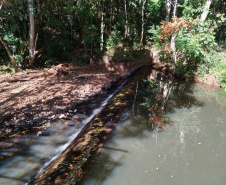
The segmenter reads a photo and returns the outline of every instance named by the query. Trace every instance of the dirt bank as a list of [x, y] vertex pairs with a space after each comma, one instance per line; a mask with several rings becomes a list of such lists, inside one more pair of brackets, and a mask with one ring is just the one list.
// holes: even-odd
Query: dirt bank
[[0, 141], [30, 132], [38, 132], [44, 125], [52, 120], [69, 118], [78, 113], [85, 114], [85, 110], [81, 109], [81, 105], [85, 104], [96, 97], [105, 93], [110, 89], [112, 84], [120, 79], [125, 78], [133, 71], [139, 67], [146, 64], [151, 64], [151, 58], [150, 51], [148, 50], [142, 58], [125, 62], [117, 63], [110, 61], [103, 61], [104, 65], [93, 65], [72, 67], [69, 65], [61, 65], [55, 66], [45, 72], [42, 70], [35, 70], [23, 71], [13, 75], [9, 74], [5, 75], [0, 75]]

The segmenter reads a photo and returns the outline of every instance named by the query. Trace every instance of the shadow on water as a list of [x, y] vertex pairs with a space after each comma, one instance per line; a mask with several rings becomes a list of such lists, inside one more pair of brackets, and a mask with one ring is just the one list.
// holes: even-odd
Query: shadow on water
[[[125, 156], [125, 155], [122, 154], [119, 159], [113, 161], [109, 153], [105, 152], [107, 153], [103, 153], [100, 155], [99, 156], [97, 160], [95, 160], [95, 163], [89, 165], [94, 165], [98, 168], [101, 168], [101, 170], [98, 170], [98, 173], [96, 173], [90, 176], [92, 179], [96, 179], [94, 181], [86, 183], [87, 185], [90, 184], [103, 184], [107, 176], [111, 175], [115, 168], [116, 168], [122, 165], [121, 161], [122, 161]], [[113, 149], [105, 148], [103, 149], [105, 150], [109, 150], [109, 152]], [[79, 185], [83, 184], [83, 181], [76, 183]], [[119, 149], [119, 151], [123, 153], [122, 150], [124, 149]], [[104, 162], [105, 165], [100, 165]], [[89, 167], [88, 165], [87, 167]]]

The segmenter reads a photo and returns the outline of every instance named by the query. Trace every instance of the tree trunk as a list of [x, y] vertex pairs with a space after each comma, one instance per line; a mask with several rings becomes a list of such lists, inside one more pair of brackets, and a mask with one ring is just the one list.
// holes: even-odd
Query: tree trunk
[[16, 62], [14, 58], [13, 59], [13, 55], [10, 50], [10, 49], [1, 37], [0, 36], [0, 40], [3, 45], [5, 48], [7, 52], [11, 62], [15, 70], [15, 72], [18, 72], [18, 67]]
[[35, 33], [34, 16], [34, 11], [33, 0], [28, 0], [28, 4], [29, 20], [30, 25], [29, 34], [29, 66], [32, 66], [34, 64], [35, 52]]
[[101, 18], [101, 38], [100, 36], [101, 41], [100, 46], [100, 50], [103, 51], [104, 35], [104, 16], [102, 11]]
[[128, 35], [128, 20], [127, 7], [126, 0], [124, 0], [124, 4], [125, 14], [125, 34], [124, 32], [125, 39]]
[[[170, 94], [173, 87], [173, 80], [169, 80], [169, 82], [165, 83], [166, 82], [161, 82], [160, 85], [160, 91], [162, 95], [163, 99], [161, 107], [162, 110], [166, 109], [165, 108], [165, 104], [168, 100]], [[163, 81], [163, 78], [162, 79]]]
[[173, 18], [174, 20], [176, 16], [177, 6], [177, 0], [175, 0], [173, 14]]
[[144, 23], [145, 25], [144, 20], [144, 12], [146, 0], [142, 0], [142, 23], [141, 32], [141, 36], [140, 43], [143, 43], [144, 31]]
[[206, 20], [209, 10], [210, 6], [212, 2], [212, 0], [206, 0], [205, 7], [204, 5], [204, 10], [201, 16], [200, 21], [204, 22]]
[[[170, 49], [172, 50], [173, 54], [173, 58], [175, 65], [177, 63], [176, 54], [176, 49], [175, 38], [175, 34], [173, 33], [171, 37]], [[173, 14], [173, 18], [175, 22], [176, 15], [177, 5], [177, 0], [175, 0]]]
[[169, 22], [170, 17], [171, 7], [172, 0], [166, 0], [166, 17], [165, 21], [168, 22]]

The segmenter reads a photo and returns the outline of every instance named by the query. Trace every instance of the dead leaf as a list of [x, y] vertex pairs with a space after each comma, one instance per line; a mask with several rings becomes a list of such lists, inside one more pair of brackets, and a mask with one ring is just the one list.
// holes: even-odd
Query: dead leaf
[[42, 126], [49, 127], [51, 126], [51, 123], [49, 122], [46, 123]]

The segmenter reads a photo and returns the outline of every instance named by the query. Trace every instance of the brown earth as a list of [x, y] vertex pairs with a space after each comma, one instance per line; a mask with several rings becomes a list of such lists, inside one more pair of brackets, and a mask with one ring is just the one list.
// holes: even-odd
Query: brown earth
[[202, 83], [206, 84], [212, 87], [213, 88], [220, 88], [221, 84], [220, 83], [219, 77], [218, 79], [216, 74], [206, 74], [202, 77], [198, 76], [195, 77], [195, 82]]
[[118, 62], [112, 62], [112, 57], [103, 57], [102, 64], [92, 64], [92, 65], [72, 67], [68, 64], [62, 64], [53, 67], [44, 72], [41, 70], [33, 70], [23, 71], [13, 75], [0, 75], [0, 140], [3, 140], [24, 134], [30, 132], [37, 131], [45, 126], [45, 124], [52, 120], [70, 118], [77, 113], [81, 113], [85, 114], [84, 110], [80, 109], [80, 106], [85, 103], [104, 93], [111, 88], [112, 83], [126, 77], [131, 74], [134, 70], [143, 65], [151, 64], [151, 54], [150, 50], [147, 50], [144, 56], [140, 59], [117, 63]]

